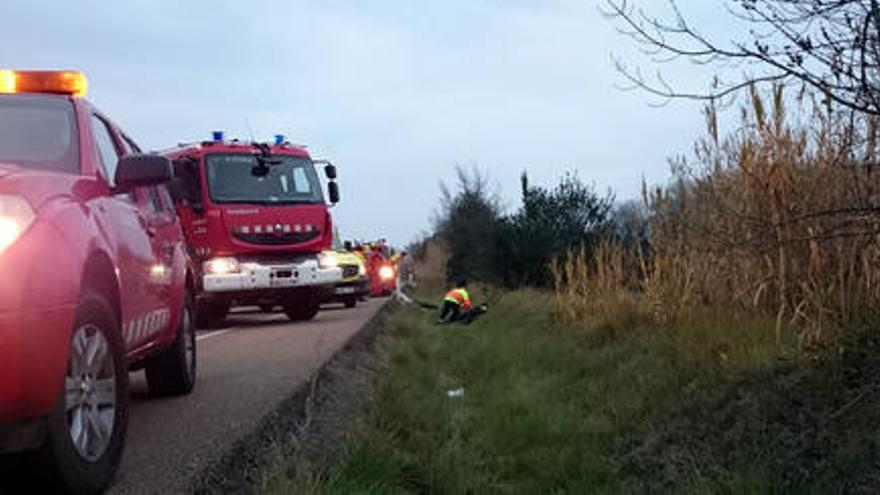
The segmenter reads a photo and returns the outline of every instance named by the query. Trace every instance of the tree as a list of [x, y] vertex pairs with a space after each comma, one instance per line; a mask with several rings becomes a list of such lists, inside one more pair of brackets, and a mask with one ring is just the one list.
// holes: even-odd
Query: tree
[[445, 184], [441, 184], [441, 211], [435, 225], [435, 229], [448, 248], [450, 256], [446, 267], [448, 279], [471, 278], [487, 281], [497, 281], [493, 273], [497, 232], [501, 214], [500, 203], [496, 194], [491, 191], [487, 177], [474, 168], [469, 172], [461, 167], [455, 167], [459, 186], [455, 192], [451, 192]]
[[548, 264], [556, 257], [562, 255], [572, 248], [584, 245], [590, 248], [595, 246], [602, 237], [610, 232], [610, 214], [614, 198], [610, 195], [603, 197], [598, 195], [591, 186], [584, 184], [575, 173], [566, 174], [553, 190], [529, 185], [527, 174], [523, 173], [521, 180], [522, 207], [514, 214], [504, 219], [500, 227], [498, 264], [497, 271], [507, 285], [546, 285], [552, 282]]
[[640, 88], [665, 99], [680, 97], [713, 100], [730, 95], [757, 82], [799, 81], [807, 87], [815, 89], [829, 100], [851, 110], [867, 115], [880, 115], [880, 0], [733, 0], [726, 4], [729, 15], [752, 26], [744, 38], [722, 43], [703, 34], [688, 21], [674, 0], [668, 0], [671, 12], [665, 17], [657, 17], [639, 8], [630, 0], [606, 0], [605, 14], [619, 24], [619, 30], [629, 36], [658, 63], [684, 58], [699, 64], [757, 70], [734, 81], [716, 80], [710, 91], [696, 92], [674, 88], [658, 73], [656, 80], [647, 81], [639, 68], [633, 69], [616, 59], [616, 66], [633, 88]]

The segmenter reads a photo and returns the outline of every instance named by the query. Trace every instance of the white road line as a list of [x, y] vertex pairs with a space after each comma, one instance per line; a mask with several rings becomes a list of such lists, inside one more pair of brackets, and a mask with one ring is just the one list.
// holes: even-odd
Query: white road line
[[216, 330], [218, 331], [214, 331], [203, 334], [196, 337], [196, 341], [198, 341], [206, 339], [212, 337], [218, 336], [229, 332], [231, 330]]

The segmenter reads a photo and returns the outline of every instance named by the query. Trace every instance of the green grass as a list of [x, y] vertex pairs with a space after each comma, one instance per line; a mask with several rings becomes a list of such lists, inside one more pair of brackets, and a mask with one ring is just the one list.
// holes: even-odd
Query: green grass
[[[486, 317], [469, 327], [432, 325], [433, 315], [410, 307], [393, 317], [387, 347], [387, 367], [377, 381], [374, 397], [357, 424], [353, 424], [343, 454], [331, 465], [320, 470], [307, 485], [297, 485], [297, 491], [324, 493], [624, 493], [640, 492], [747, 493], [775, 492], [782, 486], [807, 488], [811, 484], [785, 483], [786, 449], [798, 447], [803, 435], [793, 432], [791, 441], [777, 441], [776, 432], [786, 433], [789, 408], [802, 399], [778, 398], [779, 382], [805, 366], [799, 361], [780, 366], [771, 320], [705, 312], [691, 324], [668, 328], [634, 328], [626, 332], [589, 331], [557, 325], [549, 313], [550, 296], [533, 291], [505, 294]], [[464, 388], [463, 397], [448, 398], [447, 390]]]

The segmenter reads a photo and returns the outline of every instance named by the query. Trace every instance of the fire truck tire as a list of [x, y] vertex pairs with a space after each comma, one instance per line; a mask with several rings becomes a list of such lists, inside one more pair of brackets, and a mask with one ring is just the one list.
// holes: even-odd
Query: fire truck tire
[[230, 303], [221, 301], [207, 301], [198, 305], [196, 309], [196, 328], [213, 328], [218, 326], [225, 320], [230, 308]]
[[308, 321], [314, 318], [320, 310], [320, 301], [316, 298], [311, 297], [305, 300], [290, 304], [284, 306], [284, 311], [290, 320], [295, 321]]
[[344, 299], [344, 306], [347, 308], [355, 308], [357, 304], [358, 300], [358, 296], [349, 296]]
[[196, 378], [196, 346], [192, 298], [188, 293], [184, 299], [180, 322], [174, 343], [160, 354], [150, 359], [145, 365], [147, 384], [151, 395], [158, 396], [182, 395], [190, 393], [194, 386]]
[[[67, 375], [55, 408], [47, 418], [47, 438], [41, 450], [33, 454], [35, 472], [55, 490], [66, 493], [90, 494], [103, 492], [112, 480], [120, 462], [129, 421], [129, 389], [128, 374], [120, 328], [116, 314], [105, 297], [95, 292], [87, 291], [81, 296], [72, 336]], [[101, 430], [102, 434], [107, 436], [97, 435], [95, 430]]]

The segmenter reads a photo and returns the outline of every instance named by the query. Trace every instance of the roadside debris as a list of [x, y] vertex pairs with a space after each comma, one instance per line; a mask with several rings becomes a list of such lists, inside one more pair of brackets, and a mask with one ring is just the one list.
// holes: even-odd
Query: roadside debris
[[464, 394], [464, 388], [457, 388], [455, 389], [451, 389], [447, 391], [447, 396], [451, 398], [458, 398], [463, 396]]

